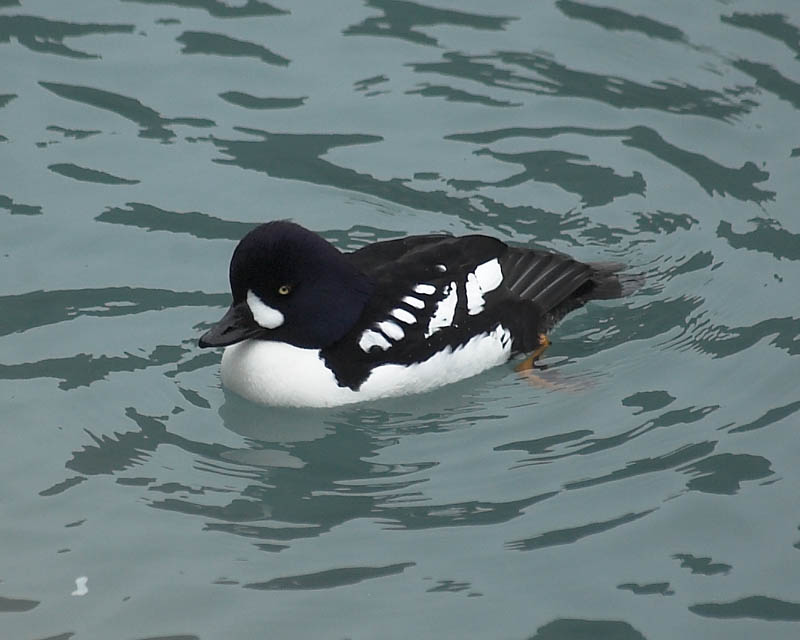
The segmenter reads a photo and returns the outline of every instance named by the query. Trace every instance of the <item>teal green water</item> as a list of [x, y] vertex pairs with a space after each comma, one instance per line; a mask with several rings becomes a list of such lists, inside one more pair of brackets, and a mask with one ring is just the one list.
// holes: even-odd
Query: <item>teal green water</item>
[[[622, 0], [423, 4], [396, 0], [288, 3], [158, 0], [0, 1], [0, 475], [0, 638], [31, 640], [274, 638], [689, 639], [794, 639], [800, 635], [799, 385], [800, 357], [800, 9], [794, 0], [641, 3]], [[319, 231], [343, 249], [417, 232], [488, 233], [515, 243], [565, 251], [582, 260], [625, 260], [647, 282], [629, 299], [597, 302], [569, 316], [552, 334], [541, 385], [531, 386], [508, 365], [425, 395], [328, 410], [287, 410], [252, 405], [220, 389], [217, 353], [198, 350], [197, 339], [227, 306], [227, 264], [235, 243], [253, 224], [286, 217]]]

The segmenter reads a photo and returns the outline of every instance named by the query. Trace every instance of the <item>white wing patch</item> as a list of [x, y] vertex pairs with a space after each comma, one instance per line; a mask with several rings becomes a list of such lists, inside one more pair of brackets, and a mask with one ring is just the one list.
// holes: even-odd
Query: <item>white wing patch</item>
[[467, 309], [469, 315], [475, 315], [479, 313], [483, 310], [485, 302], [483, 295], [495, 289], [502, 283], [503, 277], [502, 271], [498, 259], [493, 259], [476, 267], [473, 273], [470, 273], [467, 277], [465, 285], [467, 300]]
[[458, 298], [457, 290], [455, 282], [451, 282], [444, 290], [444, 298], [438, 302], [436, 308], [425, 333], [425, 338], [427, 338], [440, 329], [451, 325], [453, 321]]
[[[359, 346], [365, 353], [369, 353], [373, 347], [377, 347], [384, 351], [388, 350], [392, 345], [389, 340], [398, 341], [405, 337], [405, 333], [402, 327], [394, 321], [386, 320], [378, 323], [372, 328], [363, 332], [358, 342]], [[417, 320], [409, 313], [405, 311], [415, 321]]]
[[254, 319], [261, 327], [269, 329], [274, 329], [282, 325], [284, 321], [284, 316], [280, 311], [264, 303], [252, 290], [248, 290], [247, 297], [247, 302]]
[[391, 343], [380, 333], [371, 329], [367, 329], [361, 336], [359, 340], [359, 346], [365, 353], [369, 353], [370, 349], [376, 346], [385, 351], [391, 347]]
[[465, 285], [467, 301], [467, 309], [469, 315], [475, 315], [483, 310], [484, 302], [483, 293], [478, 282], [477, 278], [474, 273], [470, 273], [467, 277]]
[[403, 329], [395, 322], [386, 320], [378, 323], [377, 328], [384, 334], [391, 339], [396, 341], [402, 339], [405, 335]]
[[409, 305], [418, 309], [423, 309], [425, 306], [425, 302], [418, 298], [411, 296], [406, 296], [400, 300], [404, 303]]
[[406, 324], [411, 325], [415, 324], [417, 320], [415, 316], [411, 313], [403, 309], [397, 309], [391, 310], [390, 315], [397, 319]]
[[474, 272], [480, 286], [484, 293], [494, 290], [502, 283], [503, 275], [498, 259], [495, 258], [476, 267]]
[[[497, 288], [502, 281], [503, 276], [498, 260], [494, 259], [478, 266], [468, 275], [466, 283], [468, 313], [473, 316], [484, 309], [484, 294]], [[384, 320], [363, 332], [358, 343], [361, 350], [368, 354], [375, 346], [385, 351], [391, 348], [392, 342], [401, 340], [406, 336], [402, 326], [392, 320]], [[426, 339], [441, 329], [453, 325], [458, 299], [457, 285], [454, 280], [443, 289], [443, 298], [437, 303], [424, 335]], [[404, 309], [397, 308], [390, 311], [389, 315], [407, 325], [415, 324], [418, 320], [412, 313]], [[427, 296], [435, 294], [437, 289], [434, 285], [427, 283], [419, 283], [412, 288], [414, 293]], [[412, 296], [404, 296], [401, 301], [410, 306], [420, 310], [425, 308], [425, 303], [422, 299]], [[441, 267], [446, 270], [443, 264], [436, 266]]]

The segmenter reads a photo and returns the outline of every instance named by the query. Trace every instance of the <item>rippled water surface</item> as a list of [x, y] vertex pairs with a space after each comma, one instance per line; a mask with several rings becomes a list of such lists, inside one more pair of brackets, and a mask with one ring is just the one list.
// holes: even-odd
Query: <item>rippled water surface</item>
[[[0, 0], [0, 364], [1, 438], [0, 637], [9, 639], [278, 638], [740, 639], [800, 637], [800, 446], [797, 431], [800, 403], [800, 6], [795, 0], [478, 2], [191, 0]], [[219, 388], [219, 353], [198, 350], [197, 338], [227, 307], [227, 263], [236, 241], [256, 223], [287, 217], [319, 231], [343, 250], [416, 232], [489, 233], [510, 242], [565, 251], [583, 260], [624, 260], [647, 280], [631, 298], [592, 303], [555, 328], [538, 385], [519, 379], [510, 364], [425, 395], [328, 410], [281, 410], [246, 403]]]

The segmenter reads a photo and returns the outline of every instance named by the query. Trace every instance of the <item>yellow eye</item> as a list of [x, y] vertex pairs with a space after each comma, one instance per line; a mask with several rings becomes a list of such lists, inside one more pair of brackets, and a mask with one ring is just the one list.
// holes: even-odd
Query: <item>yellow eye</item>
[[278, 289], [278, 293], [281, 295], [288, 295], [291, 291], [291, 285], [285, 284], [281, 285]]

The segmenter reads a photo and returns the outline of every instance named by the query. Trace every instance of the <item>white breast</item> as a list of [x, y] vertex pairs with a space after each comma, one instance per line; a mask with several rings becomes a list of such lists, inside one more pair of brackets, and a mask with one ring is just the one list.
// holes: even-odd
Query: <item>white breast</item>
[[421, 392], [475, 375], [489, 368], [505, 362], [511, 355], [511, 333], [501, 325], [492, 331], [474, 337], [464, 345], [454, 350], [448, 347], [422, 362], [408, 366], [393, 364], [380, 365], [374, 369], [358, 391], [339, 386], [332, 372], [326, 367], [317, 350], [300, 348], [281, 342], [250, 340], [227, 347], [224, 352], [221, 365], [222, 382], [227, 388], [254, 402], [273, 405], [325, 407]]

